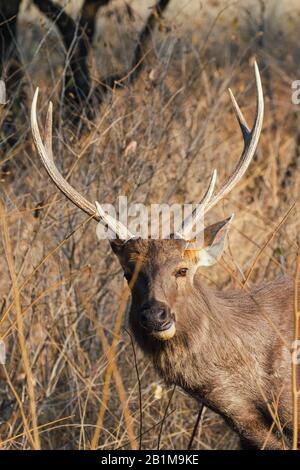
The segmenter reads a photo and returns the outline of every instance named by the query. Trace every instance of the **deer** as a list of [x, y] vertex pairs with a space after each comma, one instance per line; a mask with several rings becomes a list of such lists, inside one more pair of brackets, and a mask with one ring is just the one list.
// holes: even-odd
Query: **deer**
[[235, 431], [248, 448], [278, 450], [290, 447], [293, 433], [293, 402], [291, 386], [292, 374], [291, 345], [293, 340], [294, 318], [294, 293], [299, 294], [299, 285], [295, 288], [293, 278], [283, 277], [245, 289], [218, 290], [203, 282], [202, 272], [219, 261], [224, 251], [233, 216], [203, 228], [202, 243], [197, 245], [190, 235], [197, 218], [208, 212], [235, 187], [245, 173], [256, 151], [263, 123], [264, 99], [259, 69], [255, 61], [254, 66], [257, 94], [254, 125], [250, 128], [231, 90], [229, 90], [234, 112], [241, 130], [244, 147], [235, 169], [222, 185], [219, 191], [215, 193], [216, 171], [212, 173], [207, 190], [190, 217], [167, 239], [142, 239], [134, 236], [125, 225], [105, 212], [99, 203], [92, 204], [67, 182], [55, 165], [52, 147], [52, 102], [49, 103], [45, 126], [44, 141], [41, 136], [37, 118], [38, 88], [35, 92], [31, 109], [31, 125], [34, 142], [45, 169], [57, 188], [74, 204], [92, 218], [108, 227], [117, 236], [109, 242], [120, 263], [131, 292], [131, 302], [128, 319], [134, 339], [146, 356], [150, 358], [156, 371], [168, 385], [175, 384], [196, 400], [224, 418], [225, 422]]

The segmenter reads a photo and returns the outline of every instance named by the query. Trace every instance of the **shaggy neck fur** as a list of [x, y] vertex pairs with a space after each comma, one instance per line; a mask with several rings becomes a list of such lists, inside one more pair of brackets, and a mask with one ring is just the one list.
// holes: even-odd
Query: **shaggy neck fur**
[[236, 290], [225, 292], [213, 291], [195, 279], [194, 285], [190, 287], [190, 293], [184, 297], [181, 312], [179, 307], [176, 323], [176, 336], [170, 340], [163, 342], [150, 338], [136, 325], [132, 325], [139, 344], [146, 354], [150, 355], [157, 370], [167, 383], [179, 385], [189, 393], [206, 402], [215, 408], [215, 396], [216, 390], [234, 382], [233, 378], [239, 376], [241, 381], [245, 381], [251, 390], [261, 389], [260, 394], [270, 386], [270, 380], [265, 371], [274, 371], [273, 352], [268, 351], [268, 346], [277, 342], [279, 354], [282, 347], [281, 342], [266, 318], [270, 316], [272, 322], [272, 306], [265, 296], [279, 290], [285, 291], [292, 283], [285, 279], [248, 292]]

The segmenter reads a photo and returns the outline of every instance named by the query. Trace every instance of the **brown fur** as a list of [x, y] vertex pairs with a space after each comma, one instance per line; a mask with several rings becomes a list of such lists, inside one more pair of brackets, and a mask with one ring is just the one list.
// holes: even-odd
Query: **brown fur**
[[[133, 276], [136, 258], [141, 261], [136, 281], [132, 287], [132, 302], [129, 317], [129, 321], [137, 342], [145, 353], [150, 356], [156, 369], [168, 384], [176, 384], [192, 396], [224, 417], [231, 427], [246, 441], [257, 448], [280, 449], [289, 445], [292, 432], [291, 367], [290, 351], [293, 335], [293, 283], [291, 279], [284, 278], [262, 286], [255, 287], [249, 292], [238, 290], [219, 292], [204, 285], [201, 278], [201, 271], [196, 269], [195, 258], [186, 256], [186, 243], [182, 240], [131, 240], [126, 243], [113, 243], [112, 248], [119, 258], [128, 280]], [[169, 341], [160, 341], [149, 334], [141, 327], [140, 320], [141, 308], [145, 302], [152, 303], [158, 302], [167, 306], [175, 317], [177, 334]], [[178, 279], [175, 274], [179, 267], [189, 267], [188, 276]], [[273, 417], [278, 414], [278, 418], [272, 430]]]

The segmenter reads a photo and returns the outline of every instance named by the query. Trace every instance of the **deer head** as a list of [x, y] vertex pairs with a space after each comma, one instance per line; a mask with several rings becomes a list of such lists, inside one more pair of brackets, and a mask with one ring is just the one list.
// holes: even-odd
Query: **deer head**
[[131, 327], [139, 338], [147, 336], [161, 340], [167, 340], [174, 336], [183, 317], [182, 312], [185, 308], [186, 298], [193, 286], [194, 276], [199, 267], [210, 266], [217, 262], [223, 251], [227, 230], [233, 217], [206, 228], [204, 232], [203, 243], [201, 248], [194, 249], [194, 243], [173, 237], [166, 240], [155, 240], [131, 239], [127, 241], [116, 240], [111, 242], [112, 249], [117, 256], [123, 269], [125, 277], [130, 287], [132, 295], [130, 318]]
[[198, 219], [228, 194], [243, 176], [253, 158], [258, 142], [263, 120], [263, 94], [258, 67], [254, 63], [257, 91], [257, 105], [255, 121], [252, 129], [250, 129], [231, 91], [229, 90], [235, 113], [241, 129], [244, 142], [244, 149], [234, 171], [223, 184], [218, 193], [214, 194], [216, 179], [216, 171], [213, 171], [207, 190], [193, 213], [183, 223], [169, 240], [136, 239], [124, 225], [104, 212], [99, 203], [92, 204], [81, 195], [64, 179], [55, 166], [52, 150], [52, 106], [50, 102], [46, 120], [44, 144], [41, 138], [37, 122], [36, 111], [38, 89], [35, 93], [31, 112], [31, 123], [34, 140], [44, 166], [54, 183], [74, 204], [96, 220], [104, 222], [116, 235], [116, 239], [110, 242], [113, 252], [117, 255], [132, 293], [132, 304], [130, 314], [130, 323], [137, 336], [156, 341], [169, 340], [180, 331], [181, 314], [186, 308], [188, 295], [193, 285], [195, 272], [201, 267], [205, 268], [217, 262], [222, 254], [225, 245], [226, 235], [233, 216], [210, 226], [204, 229], [201, 246], [191, 238], [192, 230]]

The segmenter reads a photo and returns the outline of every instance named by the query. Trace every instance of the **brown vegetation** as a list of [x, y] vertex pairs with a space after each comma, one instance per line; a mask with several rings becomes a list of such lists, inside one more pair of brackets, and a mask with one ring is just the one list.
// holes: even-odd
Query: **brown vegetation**
[[[226, 89], [230, 85], [250, 123], [255, 111], [255, 85], [248, 67], [256, 57], [260, 67], [266, 98], [266, 113], [256, 163], [227, 200], [213, 211], [208, 222], [236, 213], [226, 256], [208, 275], [206, 281], [223, 288], [273, 279], [283, 273], [294, 274], [298, 250], [299, 218], [299, 108], [291, 102], [291, 82], [298, 78], [299, 46], [296, 36], [299, 12], [277, 14], [271, 0], [252, 10], [250, 1], [241, 7], [223, 8], [223, 2], [205, 2], [201, 9], [197, 2], [191, 2], [192, 13], [172, 0], [144, 55], [144, 67], [138, 80], [108, 94], [95, 111], [94, 120], [82, 115], [85, 127], [79, 130], [63, 125], [61, 99], [65, 54], [60, 35], [33, 7], [20, 17], [19, 44], [23, 64], [27, 98], [14, 120], [17, 138], [10, 144], [2, 134], [2, 124], [12, 110], [13, 96], [8, 96], [9, 103], [1, 109], [1, 190], [0, 334], [7, 347], [7, 363], [0, 370], [0, 433], [2, 449], [53, 448], [76, 449], [137, 447], [156, 448], [159, 439], [161, 448], [187, 448], [198, 411], [198, 405], [178, 389], [170, 391], [155, 375], [151, 365], [133, 345], [126, 327], [126, 309], [128, 294], [118, 263], [108, 249], [108, 243], [97, 241], [94, 223], [80, 213], [56, 191], [41, 166], [33, 146], [29, 124], [29, 108], [35, 86], [41, 87], [40, 109], [46, 110], [49, 96], [55, 103], [54, 147], [61, 170], [91, 201], [114, 202], [118, 194], [127, 194], [131, 200], [142, 202], [194, 202], [203, 191], [212, 168], [217, 168], [220, 182], [230, 172], [240, 152], [240, 139]], [[147, 15], [134, 2], [131, 15], [122, 2], [113, 2], [102, 9], [100, 38], [96, 38], [90, 59], [91, 78], [95, 86], [101, 83], [101, 77], [126, 70], [131, 63], [137, 37]], [[216, 415], [206, 411], [193, 445], [198, 449], [236, 448], [237, 439]]]

